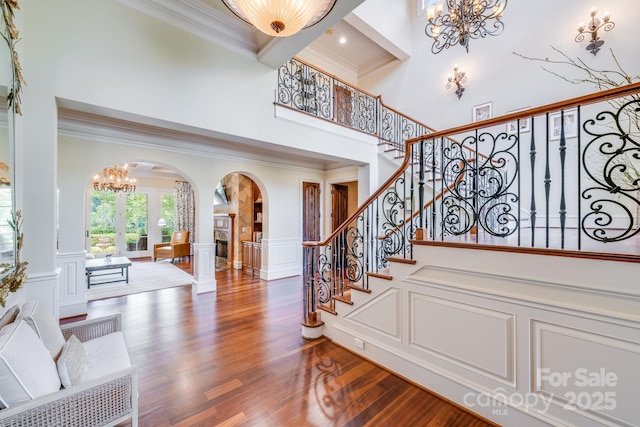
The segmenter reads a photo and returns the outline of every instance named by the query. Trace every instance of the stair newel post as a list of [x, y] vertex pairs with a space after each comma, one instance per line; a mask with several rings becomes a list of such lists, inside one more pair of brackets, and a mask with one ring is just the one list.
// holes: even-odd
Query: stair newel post
[[418, 145], [419, 149], [419, 171], [418, 194], [418, 206], [420, 207], [419, 211], [418, 224], [418, 228], [416, 231], [416, 240], [424, 240], [424, 219], [423, 215], [424, 197], [424, 185], [425, 169], [424, 146], [425, 142], [421, 140]]
[[313, 339], [321, 337], [324, 330], [320, 327], [324, 324], [319, 318], [317, 310], [317, 302], [319, 273], [318, 268], [318, 259], [319, 253], [318, 242], [303, 242], [303, 282], [304, 286], [303, 299], [303, 311], [302, 334], [303, 338]]

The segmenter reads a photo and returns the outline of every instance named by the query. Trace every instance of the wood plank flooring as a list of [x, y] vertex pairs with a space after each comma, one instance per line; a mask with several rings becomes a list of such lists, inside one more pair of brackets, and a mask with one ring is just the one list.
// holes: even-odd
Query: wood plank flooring
[[[190, 286], [185, 286], [89, 302], [87, 318], [122, 312], [124, 333], [133, 363], [138, 367], [140, 426], [296, 426], [466, 426], [476, 427], [492, 425], [371, 363], [323, 338], [313, 341], [301, 339], [302, 289], [300, 277], [265, 282], [235, 270], [217, 271], [218, 292], [194, 296]], [[190, 273], [192, 264], [187, 260], [176, 263]]]

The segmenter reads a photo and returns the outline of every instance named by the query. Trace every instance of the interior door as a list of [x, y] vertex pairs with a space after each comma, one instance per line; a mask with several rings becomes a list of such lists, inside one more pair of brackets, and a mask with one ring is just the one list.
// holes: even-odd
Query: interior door
[[348, 187], [344, 185], [334, 184], [332, 187], [332, 231], [339, 227], [348, 217]]
[[337, 123], [349, 126], [353, 125], [352, 124], [353, 102], [352, 91], [348, 88], [335, 85], [334, 90], [335, 101], [334, 104], [334, 119]]
[[320, 241], [320, 183], [303, 182], [303, 241]]

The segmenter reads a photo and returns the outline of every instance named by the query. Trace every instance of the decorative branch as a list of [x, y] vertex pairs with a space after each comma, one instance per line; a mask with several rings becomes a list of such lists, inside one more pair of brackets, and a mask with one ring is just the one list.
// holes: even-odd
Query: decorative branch
[[529, 57], [519, 53], [515, 52], [512, 53], [524, 59], [551, 64], [556, 64], [570, 66], [586, 74], [586, 77], [578, 78], [569, 78], [545, 67], [541, 66], [543, 70], [560, 78], [572, 84], [578, 84], [591, 83], [601, 90], [620, 86], [632, 83], [635, 81], [640, 81], [640, 75], [632, 76], [622, 69], [619, 62], [612, 49], [610, 51], [617, 68], [612, 70], [597, 70], [588, 65], [580, 58], [573, 59], [557, 48], [553, 46], [550, 47], [565, 59], [553, 60], [548, 58], [541, 58]]
[[[579, 71], [584, 77], [570, 78], [541, 65], [543, 70], [571, 84], [593, 84], [600, 90], [618, 87], [640, 81], [640, 75], [632, 75], [626, 72], [620, 64], [612, 49], [610, 49], [611, 56], [617, 68], [611, 69], [598, 70], [588, 65], [580, 58], [573, 59], [559, 49], [551, 45], [552, 49], [560, 55], [563, 59], [554, 59], [529, 57], [514, 51], [513, 54], [525, 59], [554, 65], [567, 66]], [[638, 166], [639, 156], [635, 149], [631, 152], [617, 153], [615, 159], [604, 158], [602, 168], [605, 160], [611, 162], [622, 177], [632, 186], [640, 186], [640, 170]], [[637, 130], [640, 130], [640, 115], [636, 108], [627, 108], [620, 110], [631, 100], [640, 101], [640, 96], [636, 94], [608, 101], [615, 111], [619, 111], [628, 118], [627, 127], [627, 135], [637, 135]], [[631, 131], [635, 128], [636, 132]]]
[[21, 115], [21, 101], [22, 85], [26, 86], [26, 82], [23, 76], [21, 66], [15, 46], [19, 40], [19, 31], [14, 23], [14, 10], [20, 9], [17, 0], [0, 0], [0, 6], [2, 10], [2, 16], [4, 27], [4, 31], [0, 33], [9, 48], [11, 56], [12, 81], [7, 100], [10, 108], [13, 108], [14, 112]]

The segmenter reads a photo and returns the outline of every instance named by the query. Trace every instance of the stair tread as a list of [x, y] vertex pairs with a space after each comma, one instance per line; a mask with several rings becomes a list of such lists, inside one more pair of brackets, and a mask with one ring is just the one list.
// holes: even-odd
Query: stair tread
[[387, 280], [392, 280], [393, 278], [393, 276], [386, 274], [377, 273], [373, 272], [367, 272], [366, 274], [371, 277], [375, 277]]
[[369, 293], [370, 295], [371, 291], [371, 290], [357, 285], [351, 284], [349, 285], [347, 285], [349, 289], [356, 290], [360, 292]]
[[387, 257], [387, 261], [393, 262], [406, 264], [410, 264], [414, 265], [418, 262], [416, 260], [410, 259], [401, 258], [395, 257]]
[[327, 312], [331, 314], [336, 315], [338, 314], [335, 310], [331, 308], [326, 306], [327, 305], [319, 305], [318, 308], [319, 309], [323, 311]]
[[349, 305], [353, 305], [354, 304], [353, 301], [345, 295], [343, 296], [334, 296], [332, 297], [333, 299], [344, 303]]

